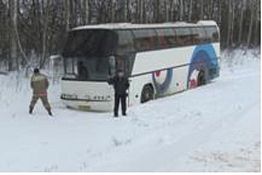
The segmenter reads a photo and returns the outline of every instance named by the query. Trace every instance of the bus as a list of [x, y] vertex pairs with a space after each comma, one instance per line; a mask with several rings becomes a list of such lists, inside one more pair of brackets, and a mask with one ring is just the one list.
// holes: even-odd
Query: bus
[[162, 97], [180, 92], [206, 84], [215, 78], [219, 76], [220, 66], [219, 67], [220, 49], [220, 37], [219, 28], [215, 21], [199, 21], [195, 23], [178, 22], [174, 23], [154, 24], [136, 24], [124, 23], [81, 26], [71, 29], [68, 34], [62, 53], [65, 74], [62, 78], [61, 85], [61, 99], [67, 107], [83, 110], [100, 111], [112, 111], [114, 102], [114, 89], [106, 82], [109, 78], [114, 76], [117, 70], [122, 69], [130, 82], [127, 100], [128, 106], [133, 106], [138, 104], [147, 102], [156, 98]]

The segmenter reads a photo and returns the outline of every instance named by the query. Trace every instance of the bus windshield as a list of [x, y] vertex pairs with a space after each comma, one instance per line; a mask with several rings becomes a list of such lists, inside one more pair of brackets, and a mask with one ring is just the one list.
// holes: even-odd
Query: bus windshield
[[109, 56], [114, 55], [114, 51], [117, 44], [117, 35], [113, 32], [109, 30], [99, 29], [91, 29], [87, 30], [77, 30], [69, 32], [67, 41], [62, 54], [65, 60], [65, 74], [74, 74], [74, 78], [79, 80], [92, 81], [106, 80], [108, 76], [109, 68]]
[[64, 48], [63, 55], [65, 57], [75, 57], [96, 56], [106, 56], [110, 55], [114, 51], [114, 47], [116, 46], [117, 39], [117, 35], [113, 32], [109, 30], [100, 29], [96, 29], [90, 30], [92, 29], [88, 30], [77, 30], [69, 32], [67, 41]]

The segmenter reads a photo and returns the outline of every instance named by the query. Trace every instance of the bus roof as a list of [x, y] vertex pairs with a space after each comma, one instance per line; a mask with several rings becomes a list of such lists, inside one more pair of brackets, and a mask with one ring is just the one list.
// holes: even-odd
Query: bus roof
[[173, 23], [168, 23], [150, 24], [141, 24], [123, 23], [110, 23], [106, 24], [90, 25], [81, 26], [73, 28], [72, 30], [76, 30], [93, 29], [131, 29], [135, 29], [152, 28], [156, 28], [175, 27], [188, 27], [207, 26], [217, 26], [217, 23], [214, 21], [210, 20], [207, 20], [203, 21], [199, 21], [196, 23], [177, 22]]

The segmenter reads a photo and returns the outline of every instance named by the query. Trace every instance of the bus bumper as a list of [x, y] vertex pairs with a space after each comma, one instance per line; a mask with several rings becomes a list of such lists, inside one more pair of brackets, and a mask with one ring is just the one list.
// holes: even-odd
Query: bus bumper
[[66, 99], [62, 97], [61, 98], [62, 102], [69, 108], [85, 111], [108, 112], [112, 111], [113, 109], [113, 102], [111, 101], [91, 101], [87, 100], [73, 99]]
[[114, 95], [113, 97], [114, 92], [113, 87], [108, 85], [108, 83], [103, 81], [104, 82], [99, 82], [93, 81], [95, 82], [88, 81], [68, 80], [62, 79], [61, 84], [61, 99], [64, 104], [69, 108], [85, 111], [99, 111], [103, 112], [112, 111], [113, 109]]

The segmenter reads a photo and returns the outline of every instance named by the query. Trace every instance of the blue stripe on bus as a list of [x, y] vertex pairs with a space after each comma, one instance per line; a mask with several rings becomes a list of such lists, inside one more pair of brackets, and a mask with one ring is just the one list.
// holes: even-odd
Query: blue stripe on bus
[[[203, 69], [207, 71], [210, 69], [219, 67], [218, 66], [218, 59], [214, 48], [212, 44], [206, 44], [202, 45], [198, 45], [195, 49], [192, 56], [189, 68], [189, 72], [188, 76], [187, 87], [189, 87], [189, 83], [191, 75], [195, 69], [196, 70]], [[201, 62], [204, 64], [193, 64], [197, 62]], [[207, 78], [209, 78], [208, 76]]]
[[153, 82], [156, 89], [157, 94], [164, 94], [168, 89], [171, 83], [173, 75], [173, 68], [170, 68], [166, 70], [167, 72], [167, 74], [164, 82], [161, 84], [156, 81], [155, 72], [152, 73]]

